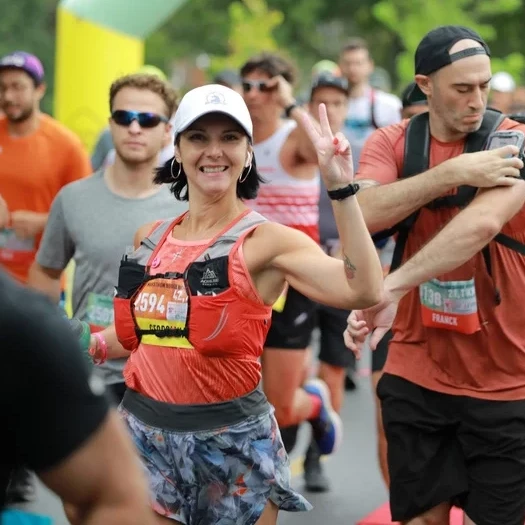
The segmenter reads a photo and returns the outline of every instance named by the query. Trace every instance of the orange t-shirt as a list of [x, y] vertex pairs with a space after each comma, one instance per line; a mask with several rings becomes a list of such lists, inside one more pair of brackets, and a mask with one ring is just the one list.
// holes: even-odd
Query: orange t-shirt
[[[62, 187], [71, 182], [87, 176], [92, 172], [89, 158], [79, 138], [56, 120], [42, 113], [38, 129], [33, 133], [24, 137], [11, 137], [8, 132], [8, 121], [4, 118], [0, 118], [0, 195], [6, 202], [10, 212], [21, 210], [47, 214], [56, 195]], [[0, 230], [0, 264], [12, 275], [24, 283], [27, 279], [27, 275], [40, 241], [40, 237], [23, 241], [16, 238], [11, 229]]]
[[[443, 282], [473, 280], [481, 329], [471, 335], [423, 325], [419, 288], [414, 289], [401, 300], [394, 325], [385, 372], [397, 375], [429, 389], [445, 393], [497, 400], [525, 399], [525, 333], [523, 329], [523, 296], [525, 288], [525, 257], [495, 242], [490, 242], [493, 282], [489, 276], [482, 254], [478, 254], [457, 269], [436, 278]], [[361, 153], [358, 179], [372, 179], [382, 184], [395, 182], [402, 172], [405, 137], [408, 119], [400, 123], [377, 130], [370, 138]], [[413, 255], [458, 213], [457, 209], [430, 210], [423, 208], [407, 239], [403, 258], [404, 262]], [[432, 138], [430, 148], [430, 168], [463, 153], [464, 141], [444, 143]], [[525, 244], [525, 210], [521, 211], [504, 226], [502, 232]], [[507, 118], [498, 129], [519, 129], [525, 132], [525, 127]], [[495, 305], [495, 284], [501, 292], [501, 304]]]

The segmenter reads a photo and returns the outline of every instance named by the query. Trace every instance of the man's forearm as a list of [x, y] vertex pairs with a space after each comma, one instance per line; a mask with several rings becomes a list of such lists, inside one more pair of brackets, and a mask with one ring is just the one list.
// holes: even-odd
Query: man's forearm
[[[304, 129], [304, 116], [309, 113], [301, 106], [297, 105], [290, 113], [290, 118], [297, 123], [296, 133], [297, 137], [297, 149], [300, 156], [304, 161], [314, 164], [317, 164], [318, 160], [316, 150], [308, 135]], [[311, 121], [316, 128], [319, 128], [317, 121]]]
[[365, 220], [370, 232], [374, 233], [391, 227], [428, 203], [454, 188], [458, 185], [457, 174], [450, 171], [445, 163], [444, 163], [421, 174], [396, 181], [390, 184], [367, 187], [364, 180], [363, 190], [359, 192], [358, 198]]
[[39, 213], [39, 222], [40, 232], [38, 233], [42, 233], [44, 230], [46, 226], [49, 216], [49, 214], [47, 213]]
[[61, 283], [60, 279], [61, 271], [56, 270], [57, 274], [52, 276], [47, 274], [36, 262], [30, 267], [28, 278], [28, 286], [44, 294], [53, 302], [57, 304], [60, 300], [61, 290]]
[[429, 280], [457, 268], [469, 260], [494, 238], [505, 224], [521, 209], [525, 201], [525, 181], [510, 187], [500, 187], [481, 192], [471, 204], [457, 215], [429, 242], [417, 253], [396, 271], [386, 278], [387, 288], [400, 298], [412, 289]]

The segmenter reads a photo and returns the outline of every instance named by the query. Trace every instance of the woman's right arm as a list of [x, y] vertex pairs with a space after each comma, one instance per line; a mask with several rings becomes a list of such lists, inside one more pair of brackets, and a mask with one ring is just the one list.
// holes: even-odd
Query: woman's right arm
[[[118, 340], [114, 324], [97, 333], [105, 340], [107, 348], [107, 355], [106, 359], [111, 359], [124, 358], [129, 356], [130, 352], [123, 347]], [[89, 352], [95, 362], [99, 360], [103, 357], [103, 351], [98, 339], [93, 333], [91, 337]]]
[[[130, 352], [123, 347], [119, 342], [114, 323], [98, 333], [104, 340], [107, 346], [107, 355], [106, 359], [111, 359], [124, 358], [129, 356]], [[141, 226], [137, 231], [134, 237], [134, 246], [137, 250], [142, 240], [149, 234], [154, 226], [159, 221], [155, 221]], [[103, 357], [103, 350], [96, 336], [92, 334], [91, 337], [89, 352], [95, 362], [99, 360]]]

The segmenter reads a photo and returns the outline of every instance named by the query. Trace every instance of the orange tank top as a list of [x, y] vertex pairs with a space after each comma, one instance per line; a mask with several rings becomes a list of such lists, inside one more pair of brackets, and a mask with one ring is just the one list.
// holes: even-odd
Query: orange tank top
[[[135, 297], [134, 304], [135, 322], [139, 329], [164, 328], [167, 322], [176, 327], [185, 328], [185, 335], [178, 337], [158, 337], [152, 334], [144, 335], [137, 349], [130, 354], [124, 373], [127, 386], [153, 399], [176, 404], [196, 404], [220, 402], [242, 396], [256, 388], [261, 378], [259, 360], [271, 320], [271, 306], [265, 305], [256, 290], [243, 258], [242, 245], [246, 236], [265, 220], [258, 214], [247, 210], [214, 239], [204, 241], [188, 242], [177, 240], [170, 233], [183, 218], [158, 224], [143, 243], [144, 247], [155, 234], [164, 231], [156, 247], [151, 250], [147, 268], [148, 278]], [[172, 276], [182, 275], [182, 278], [154, 279], [156, 275]]]

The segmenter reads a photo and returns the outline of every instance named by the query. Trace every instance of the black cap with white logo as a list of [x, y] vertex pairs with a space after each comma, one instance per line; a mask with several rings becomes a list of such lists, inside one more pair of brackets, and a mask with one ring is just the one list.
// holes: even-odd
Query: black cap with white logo
[[[469, 57], [482, 54], [490, 57], [490, 52], [489, 48], [481, 36], [473, 30], [463, 26], [448, 25], [436, 28], [425, 35], [418, 46], [415, 55], [415, 74], [428, 75], [458, 60]], [[450, 49], [458, 42], [465, 39], [477, 41], [481, 47], [473, 47], [450, 54]], [[426, 97], [416, 85], [407, 98], [412, 104], [422, 100]]]

